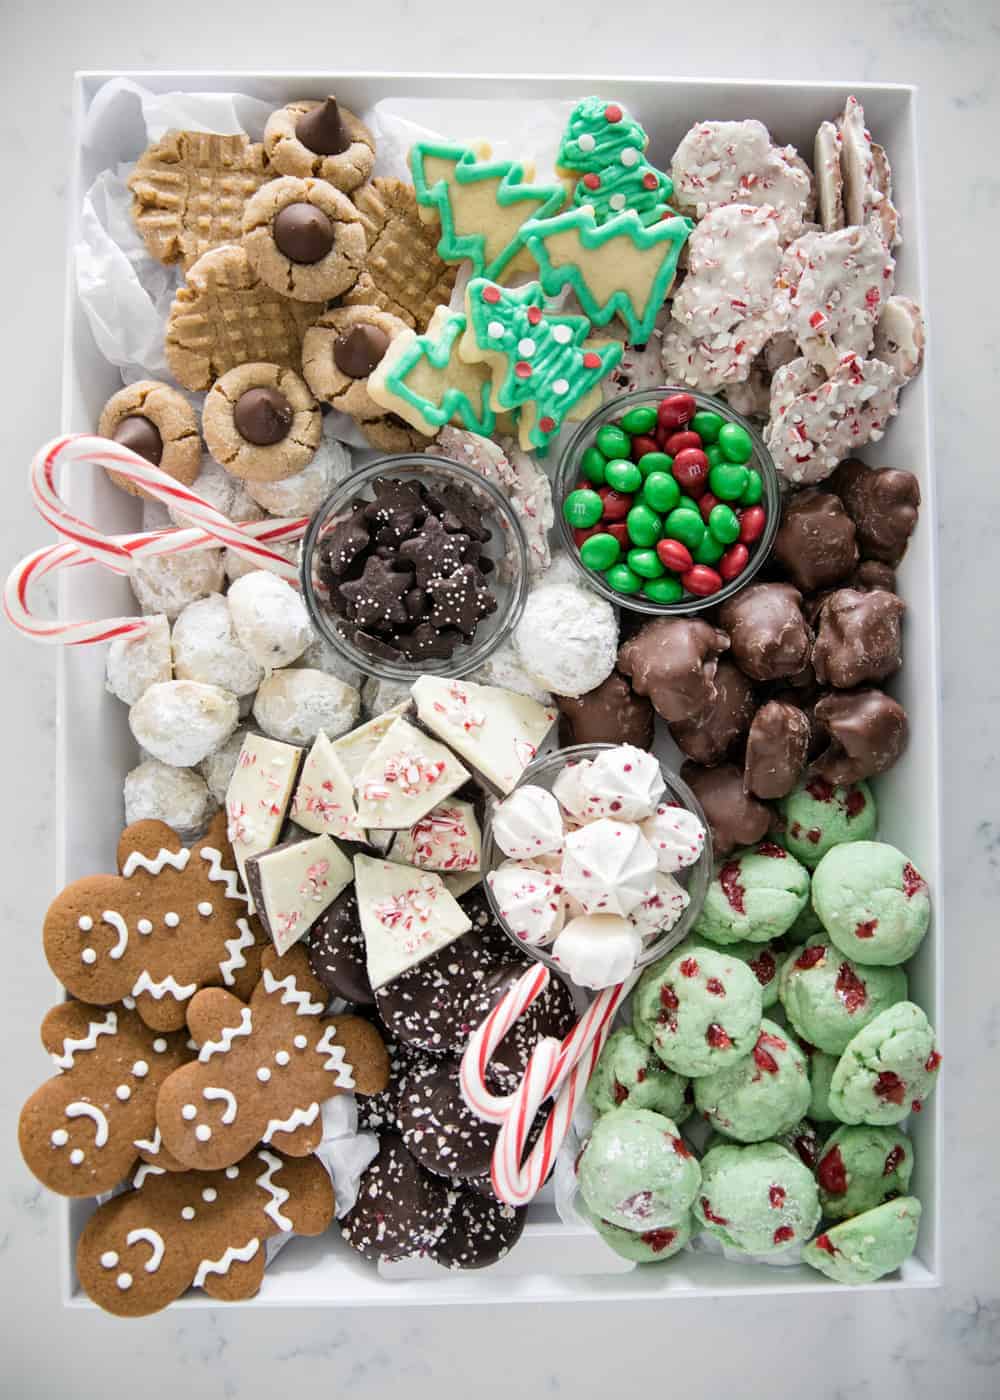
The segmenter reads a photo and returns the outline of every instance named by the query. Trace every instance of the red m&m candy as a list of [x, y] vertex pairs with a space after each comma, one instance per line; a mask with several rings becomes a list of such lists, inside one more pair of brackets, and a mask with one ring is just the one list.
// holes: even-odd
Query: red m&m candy
[[624, 520], [632, 506], [634, 500], [631, 495], [619, 492], [609, 487], [601, 487], [598, 493], [603, 501], [603, 520], [608, 521], [617, 521]]
[[669, 455], [674, 456], [688, 448], [703, 450], [703, 444], [699, 435], [695, 432], [688, 430], [682, 430], [671, 434], [666, 440], [664, 449]]
[[750, 544], [757, 540], [764, 530], [767, 518], [765, 510], [760, 505], [754, 505], [746, 508], [740, 513], [740, 525], [739, 540], [745, 544]]
[[697, 596], [709, 596], [722, 588], [722, 578], [715, 570], [705, 565], [696, 565], [681, 577], [681, 581], [686, 589]]
[[694, 398], [689, 394], [679, 393], [668, 396], [659, 402], [657, 412], [658, 424], [660, 428], [676, 429], [689, 422], [694, 415], [697, 407]]
[[699, 448], [685, 448], [674, 457], [673, 474], [683, 491], [694, 497], [700, 496], [706, 488], [709, 471], [708, 456]]
[[659, 540], [656, 547], [656, 553], [661, 563], [668, 569], [674, 572], [682, 574], [692, 569], [694, 563], [691, 553], [681, 541], [670, 538]]
[[738, 576], [746, 567], [749, 560], [749, 552], [745, 544], [738, 543], [731, 546], [722, 557], [718, 565], [718, 571], [723, 580], [729, 582]]

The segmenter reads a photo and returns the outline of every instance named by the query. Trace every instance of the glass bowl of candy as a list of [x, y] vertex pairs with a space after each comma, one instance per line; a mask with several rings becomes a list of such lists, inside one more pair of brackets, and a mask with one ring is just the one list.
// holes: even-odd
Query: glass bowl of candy
[[561, 454], [555, 485], [556, 515], [564, 547], [589, 584], [614, 604], [652, 615], [685, 615], [715, 606], [748, 584], [766, 561], [780, 521], [780, 486], [774, 463], [755, 428], [720, 399], [671, 386], [627, 393], [606, 402], [579, 426]]
[[482, 858], [488, 899], [501, 926], [523, 952], [568, 977], [576, 985], [592, 991], [618, 983], [665, 954], [685, 937], [702, 906], [711, 876], [713, 859], [711, 836], [701, 806], [691, 789], [650, 752], [628, 745], [588, 744], [564, 748], [530, 763], [516, 787], [487, 811], [483, 834]]
[[407, 682], [424, 673], [459, 677], [477, 669], [518, 623], [528, 587], [528, 546], [520, 523], [503, 494], [474, 471], [444, 458], [419, 455], [397, 455], [381, 458], [349, 476], [326, 500], [311, 521], [303, 541], [301, 571], [304, 599], [315, 627], [334, 649], [359, 670], [384, 679]]

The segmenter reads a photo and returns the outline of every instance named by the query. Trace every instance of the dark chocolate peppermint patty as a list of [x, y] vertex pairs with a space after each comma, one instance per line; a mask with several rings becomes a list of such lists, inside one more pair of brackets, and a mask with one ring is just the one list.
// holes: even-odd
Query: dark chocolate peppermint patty
[[526, 1212], [469, 1191], [462, 1191], [447, 1227], [431, 1253], [437, 1262], [451, 1269], [474, 1269], [487, 1267], [498, 1262], [515, 1246], [523, 1231]]
[[459, 1180], [480, 1176], [488, 1171], [499, 1129], [498, 1125], [485, 1122], [468, 1108], [462, 1095], [458, 1061], [445, 1061], [412, 1068], [404, 1078], [399, 1099], [399, 1119], [404, 1143], [413, 1156], [431, 1172]]
[[457, 1197], [453, 1187], [424, 1169], [410, 1154], [397, 1133], [389, 1132], [382, 1136], [377, 1156], [361, 1176], [356, 1204], [341, 1220], [341, 1234], [348, 1244], [367, 1259], [393, 1261], [429, 1253], [439, 1241], [448, 1225]]
[[312, 927], [309, 942], [309, 959], [312, 972], [332, 994], [356, 1005], [373, 1005], [375, 1001], [367, 971], [365, 942], [360, 923], [355, 886], [351, 883]]

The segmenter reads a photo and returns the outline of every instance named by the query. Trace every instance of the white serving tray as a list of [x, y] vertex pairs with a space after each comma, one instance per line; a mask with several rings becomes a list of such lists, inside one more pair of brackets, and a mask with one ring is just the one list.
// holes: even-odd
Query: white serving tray
[[[916, 90], [900, 85], [749, 82], [596, 77], [345, 73], [216, 74], [87, 72], [76, 75], [73, 98], [75, 149], [69, 203], [69, 240], [62, 418], [63, 431], [93, 431], [103, 401], [121, 384], [117, 371], [100, 356], [76, 296], [72, 258], [83, 194], [101, 168], [136, 157], [145, 144], [140, 116], [108, 132], [106, 124], [84, 148], [83, 122], [101, 85], [123, 75], [154, 91], [239, 91], [274, 102], [335, 92], [348, 107], [361, 112], [382, 98], [578, 99], [595, 91], [617, 97], [638, 115], [651, 135], [650, 156], [663, 165], [694, 120], [759, 118], [779, 143], [792, 143], [810, 159], [816, 126], [840, 111], [850, 91], [862, 99], [870, 128], [889, 152], [904, 236], [897, 263], [896, 289], [926, 305]], [[294, 1241], [276, 1260], [251, 1306], [345, 1306], [613, 1300], [838, 1290], [810, 1268], [734, 1263], [714, 1254], [686, 1252], [664, 1267], [631, 1267], [602, 1246], [591, 1231], [564, 1226], [547, 1200], [534, 1203], [522, 1242], [500, 1266], [482, 1272], [450, 1274], [430, 1264], [378, 1273], [344, 1246], [335, 1229], [319, 1239]], [[907, 604], [904, 669], [891, 688], [909, 712], [913, 736], [905, 760], [877, 784], [881, 834], [911, 855], [929, 879], [937, 907], [931, 932], [909, 968], [911, 995], [941, 1027], [940, 952], [944, 920], [939, 837], [939, 671], [937, 647], [935, 492], [931, 474], [930, 367], [903, 392], [902, 409], [882, 443], [862, 453], [868, 463], [905, 466], [919, 475], [923, 499], [919, 526], [898, 576]], [[122, 780], [137, 758], [124, 707], [110, 696], [98, 707], [93, 699], [103, 692], [104, 648], [65, 648], [59, 656], [57, 714], [57, 866], [53, 888], [95, 870], [110, 868], [122, 820]], [[909, 1124], [917, 1154], [912, 1188], [924, 1207], [918, 1250], [897, 1276], [872, 1287], [928, 1287], [940, 1283], [940, 1208], [942, 1096], [940, 1087], [923, 1113]], [[135, 604], [125, 582], [94, 567], [62, 575], [60, 610], [68, 616], [91, 617], [132, 612]], [[138, 503], [95, 475], [65, 482], [64, 492], [73, 509], [110, 532], [138, 529]], [[74, 1275], [74, 1248], [92, 1203], [65, 1201], [61, 1258], [63, 1299], [68, 1305], [89, 1306]], [[194, 1290], [178, 1306], [215, 1307], [204, 1294]]]

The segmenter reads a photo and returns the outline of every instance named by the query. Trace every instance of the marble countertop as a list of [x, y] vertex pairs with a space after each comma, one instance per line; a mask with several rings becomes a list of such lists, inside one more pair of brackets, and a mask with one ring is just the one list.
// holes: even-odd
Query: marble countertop
[[245, 1], [239, 8], [178, 0], [161, 7], [92, 3], [7, 6], [3, 21], [6, 118], [0, 138], [7, 199], [0, 234], [4, 287], [5, 456], [11, 485], [0, 521], [0, 558], [7, 563], [46, 538], [21, 485], [30, 454], [58, 428], [70, 78], [73, 68], [282, 69], [334, 67], [659, 74], [753, 78], [914, 82], [921, 87], [935, 382], [942, 601], [945, 800], [944, 849], [948, 903], [944, 1044], [947, 1055], [944, 1286], [939, 1290], [672, 1302], [622, 1306], [390, 1311], [177, 1311], [127, 1327], [92, 1311], [62, 1310], [57, 1299], [58, 1208], [20, 1164], [14, 1142], [17, 1110], [40, 1076], [35, 1027], [53, 988], [34, 941], [52, 886], [54, 708], [52, 654], [1, 631], [4, 731], [10, 738], [2, 843], [8, 875], [0, 893], [0, 919], [11, 948], [2, 1025], [0, 1287], [7, 1323], [0, 1386], [19, 1400], [70, 1393], [78, 1397], [257, 1397], [321, 1387], [329, 1394], [375, 1398], [507, 1394], [512, 1380], [487, 1357], [498, 1342], [517, 1363], [517, 1385], [527, 1397], [653, 1388], [666, 1393], [838, 1397], [987, 1397], [1000, 1393], [1000, 1188], [996, 1069], [1000, 1054], [1000, 993], [990, 979], [1000, 878], [999, 609], [977, 603], [995, 596], [996, 441], [984, 420], [1000, 389], [1000, 278], [996, 272], [1000, 206], [1000, 14], [994, 1], [848, 0], [823, 8], [806, 0], [795, 13], [768, 0], [719, 0], [709, 11], [587, 0], [547, 10], [535, 0], [505, 0], [504, 35], [483, 35], [460, 16], [478, 8], [452, 0], [384, 0], [376, 7]]

